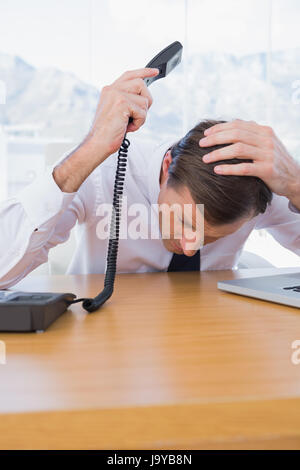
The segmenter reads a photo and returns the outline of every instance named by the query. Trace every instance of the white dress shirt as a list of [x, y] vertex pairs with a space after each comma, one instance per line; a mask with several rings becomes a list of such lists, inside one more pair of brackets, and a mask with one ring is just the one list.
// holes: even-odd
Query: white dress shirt
[[[44, 175], [25, 188], [15, 197], [0, 204], [0, 289], [5, 289], [15, 284], [38, 266], [47, 261], [49, 249], [66, 241], [72, 229], [76, 224], [77, 236], [77, 246], [67, 272], [73, 274], [104, 273], [106, 266], [107, 240], [101, 239], [97, 236], [97, 227], [102, 218], [99, 214], [99, 208], [102, 203], [112, 203], [112, 198], [117, 158], [115, 153], [97, 167], [81, 186], [76, 193], [63, 193], [53, 179], [52, 168], [46, 171]], [[280, 244], [300, 255], [300, 214], [291, 207], [287, 198], [274, 194], [272, 202], [264, 214], [260, 214], [245, 224], [237, 232], [201, 247], [201, 270], [234, 269], [237, 264], [247, 238], [253, 229], [266, 228]], [[124, 191], [128, 207], [134, 203], [142, 203], [146, 208], [156, 229], [159, 233], [157, 212], [153, 211], [151, 204], [157, 204], [158, 196], [160, 190], [159, 179], [163, 156], [174, 141], [161, 144], [146, 144], [131, 134]], [[173, 253], [166, 250], [160, 237], [156, 239], [120, 239], [117, 272], [122, 273], [133, 273], [167, 271]], [[133, 218], [126, 215], [128, 224]]]

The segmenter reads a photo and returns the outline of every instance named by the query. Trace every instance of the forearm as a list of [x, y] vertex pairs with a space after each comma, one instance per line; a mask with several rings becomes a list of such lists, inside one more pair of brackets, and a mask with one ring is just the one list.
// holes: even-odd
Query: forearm
[[98, 142], [96, 144], [93, 139], [87, 137], [76, 149], [56, 166], [53, 171], [53, 177], [60, 190], [66, 193], [72, 193], [77, 192], [80, 186], [98, 165], [100, 164], [109, 156], [109, 152], [105, 146]]

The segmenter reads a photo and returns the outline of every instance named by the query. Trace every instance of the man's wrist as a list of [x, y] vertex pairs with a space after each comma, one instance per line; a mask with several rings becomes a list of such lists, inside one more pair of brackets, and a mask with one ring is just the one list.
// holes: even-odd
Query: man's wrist
[[299, 186], [298, 190], [299, 191], [295, 190], [288, 195], [287, 197], [294, 208], [296, 208], [299, 212], [300, 210], [300, 184], [297, 186]]
[[297, 196], [299, 197], [290, 197], [288, 198], [292, 206], [299, 211], [300, 211], [300, 195]]
[[287, 197], [294, 208], [295, 208], [300, 211], [300, 174], [298, 179], [297, 177], [295, 183], [290, 186], [289, 191], [287, 195]]
[[87, 137], [76, 149], [55, 167], [52, 174], [56, 183], [63, 192], [70, 193], [76, 192], [85, 180], [93, 170], [109, 156], [109, 154], [105, 147], [100, 145], [93, 140]]

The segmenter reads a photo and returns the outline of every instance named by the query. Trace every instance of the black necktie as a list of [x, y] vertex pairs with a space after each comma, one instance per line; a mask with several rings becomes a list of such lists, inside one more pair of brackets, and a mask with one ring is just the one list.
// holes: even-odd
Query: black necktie
[[200, 248], [194, 255], [190, 257], [183, 254], [181, 255], [175, 254], [174, 253], [172, 258], [167, 271], [169, 272], [182, 271], [200, 271]]

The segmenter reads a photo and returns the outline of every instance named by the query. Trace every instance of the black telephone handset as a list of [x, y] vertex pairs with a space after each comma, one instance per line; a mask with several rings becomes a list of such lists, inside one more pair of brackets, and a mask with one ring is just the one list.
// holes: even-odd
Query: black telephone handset
[[[5, 291], [0, 291], [0, 331], [43, 331], [73, 303], [83, 302], [83, 308], [90, 313], [95, 311], [109, 299], [113, 292], [116, 271], [121, 213], [121, 206], [126, 169], [128, 148], [130, 143], [125, 134], [124, 139], [118, 153], [117, 167], [115, 179], [113, 198], [113, 210], [111, 219], [110, 232], [107, 255], [107, 263], [103, 290], [99, 295], [94, 298], [84, 298], [76, 299], [74, 294], [13, 292]], [[159, 74], [154, 77], [144, 79], [147, 86], [159, 79], [163, 78], [179, 64], [181, 60], [182, 52], [183, 47], [180, 42], [176, 41], [165, 48], [148, 63], [145, 67], [155, 68], [159, 68]], [[133, 120], [130, 118], [129, 123]]]
[[[79, 299], [72, 302], [74, 303], [83, 300], [83, 308], [90, 313], [100, 308], [111, 296], [113, 291], [116, 269], [121, 213], [121, 203], [120, 199], [122, 198], [125, 178], [127, 159], [127, 154], [130, 143], [125, 134], [122, 144], [119, 150], [113, 197], [113, 209], [110, 228], [110, 237], [108, 247], [106, 272], [103, 291], [93, 299]], [[144, 80], [147, 86], [159, 79], [163, 78], [181, 62], [182, 52], [183, 47], [181, 43], [176, 41], [165, 48], [150, 61], [145, 67], [159, 68], [159, 74], [154, 77], [146, 78]], [[131, 117], [128, 122], [133, 122]]]

